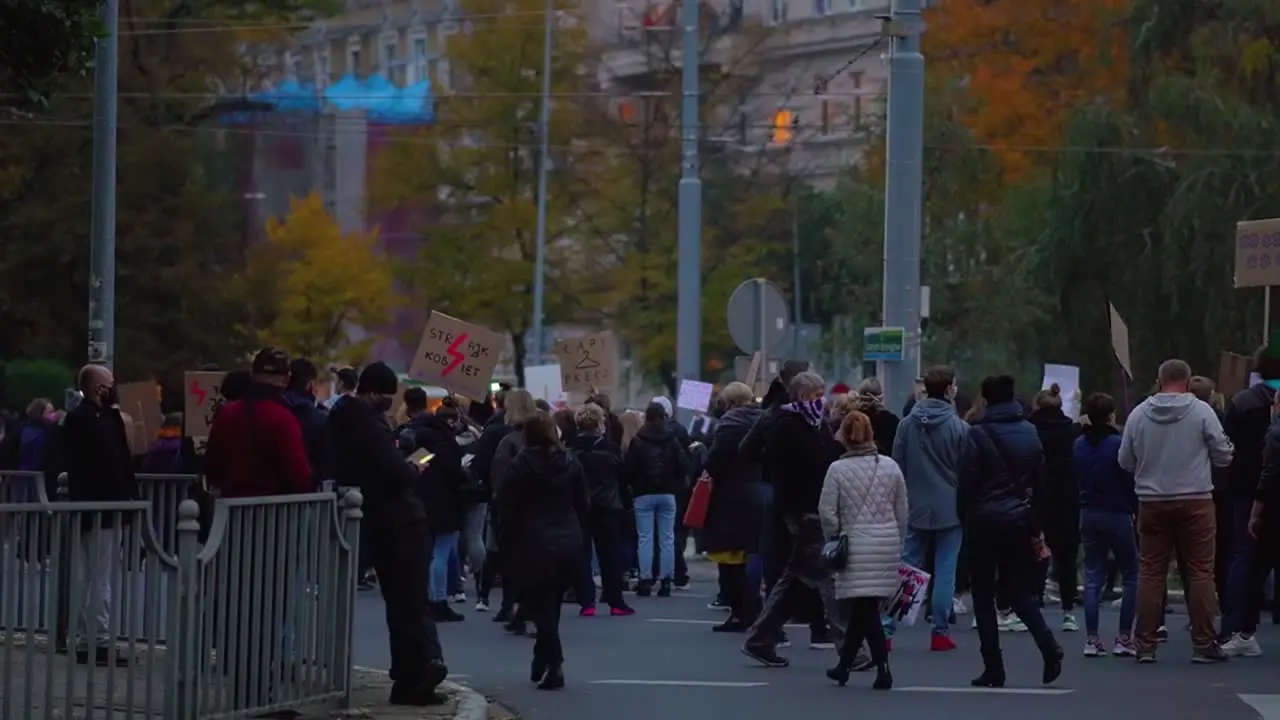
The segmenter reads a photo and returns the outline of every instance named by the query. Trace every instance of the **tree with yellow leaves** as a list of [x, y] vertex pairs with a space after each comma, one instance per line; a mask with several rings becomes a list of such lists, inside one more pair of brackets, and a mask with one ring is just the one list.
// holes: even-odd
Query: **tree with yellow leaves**
[[395, 303], [393, 268], [380, 249], [376, 232], [343, 233], [317, 193], [291, 200], [289, 216], [267, 222], [268, 242], [251, 250], [244, 290], [252, 297], [255, 310], [255, 333], [262, 344], [278, 347], [292, 355], [320, 362], [337, 361], [357, 362], [365, 358], [372, 339], [350, 340], [350, 327], [374, 328], [388, 322]]

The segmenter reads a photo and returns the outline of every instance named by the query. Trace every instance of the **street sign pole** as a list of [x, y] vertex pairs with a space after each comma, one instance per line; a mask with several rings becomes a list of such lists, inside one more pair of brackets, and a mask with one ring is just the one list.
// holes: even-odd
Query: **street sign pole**
[[[682, 172], [678, 187], [677, 324], [676, 361], [678, 379], [701, 380], [701, 322], [702, 316], [701, 299], [702, 273], [701, 260], [702, 186], [700, 176], [699, 142], [700, 138], [699, 102], [700, 60], [699, 15], [703, 6], [697, 2], [684, 2], [681, 13], [682, 31], [682, 81], [681, 134]], [[687, 422], [692, 415], [687, 411], [681, 411], [681, 422]]]

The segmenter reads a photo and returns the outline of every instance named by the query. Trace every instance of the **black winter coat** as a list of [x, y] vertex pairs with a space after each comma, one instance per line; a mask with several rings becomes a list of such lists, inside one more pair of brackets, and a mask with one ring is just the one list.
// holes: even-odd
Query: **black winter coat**
[[756, 552], [762, 524], [765, 520], [765, 509], [760, 501], [756, 486], [762, 483], [760, 463], [745, 460], [739, 450], [741, 443], [764, 411], [753, 407], [730, 409], [714, 427], [704, 469], [712, 479], [712, 492], [705, 525], [701, 533], [702, 547], [707, 552], [730, 552], [735, 551]]
[[1251, 499], [1255, 497], [1263, 467], [1264, 440], [1272, 424], [1271, 412], [1272, 400], [1275, 393], [1264, 385], [1257, 385], [1235, 395], [1228, 404], [1223, 420], [1224, 431], [1234, 446], [1234, 456], [1228, 469], [1225, 487], [1227, 495], [1243, 499]]
[[1030, 414], [1028, 420], [1035, 428], [1043, 451], [1044, 461], [1042, 475], [1045, 493], [1033, 500], [1040, 518], [1046, 523], [1065, 523], [1069, 526], [1078, 526], [1079, 490], [1074, 471], [1073, 458], [1075, 440], [1081, 435], [1081, 427], [1060, 409], [1038, 408]]
[[390, 530], [406, 524], [425, 521], [426, 513], [419, 493], [420, 473], [407, 462], [398, 447], [395, 433], [384, 413], [377, 412], [370, 404], [358, 398], [347, 398], [331, 407], [327, 422], [333, 442], [333, 462], [334, 478], [340, 486], [359, 487], [364, 497], [365, 526], [376, 532]]
[[583, 527], [590, 510], [582, 469], [569, 452], [562, 448], [530, 447], [522, 450], [510, 464], [495, 496], [500, 515], [501, 546], [518, 586], [523, 587], [530, 583], [543, 581], [566, 559], [580, 557], [583, 550]]
[[878, 454], [891, 457], [893, 445], [901, 418], [885, 408], [879, 408], [870, 414], [870, 419]]
[[1039, 437], [1034, 426], [1022, 419], [1022, 407], [1016, 402], [990, 406], [968, 432], [967, 443], [959, 474], [958, 501], [961, 519], [989, 527], [1038, 532], [1040, 527], [1030, 504], [1040, 485], [1041, 471], [1044, 455]]
[[622, 512], [623, 507], [619, 481], [619, 477], [623, 460], [621, 449], [606, 436], [595, 434], [584, 434], [580, 433], [569, 444], [569, 448], [574, 458], [582, 468], [590, 504], [593, 509]]
[[468, 478], [462, 463], [463, 452], [457, 441], [457, 433], [449, 422], [428, 412], [417, 414], [398, 429], [401, 452], [407, 457], [419, 449], [424, 449], [435, 455], [421, 474], [418, 490], [426, 512], [432, 534], [446, 534], [460, 531], [462, 522], [462, 489]]
[[492, 497], [492, 467], [495, 454], [501, 441], [515, 429], [505, 423], [505, 413], [500, 411], [494, 414], [486, 423], [479, 437], [470, 449], [474, 456], [469, 469], [473, 483], [478, 489], [476, 501], [486, 501]]
[[800, 414], [778, 407], [761, 416], [741, 443], [740, 450], [743, 461], [760, 463], [764, 475], [774, 487], [775, 507], [780, 514], [816, 514], [827, 469], [844, 452], [826, 422], [816, 426], [810, 425]]
[[659, 426], [644, 424], [632, 440], [625, 454], [623, 465], [624, 482], [633, 498], [649, 495], [669, 494], [679, 496], [688, 489], [688, 479], [692, 472], [691, 461], [686, 448], [682, 446], [667, 424]]

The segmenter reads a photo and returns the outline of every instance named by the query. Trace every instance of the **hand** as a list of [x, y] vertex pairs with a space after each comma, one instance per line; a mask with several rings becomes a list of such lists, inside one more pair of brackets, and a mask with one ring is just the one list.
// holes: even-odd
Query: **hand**
[[1249, 518], [1247, 527], [1249, 535], [1256, 540], [1259, 538], [1262, 522], [1262, 513], [1265, 505], [1260, 501], [1255, 501], [1252, 507]]

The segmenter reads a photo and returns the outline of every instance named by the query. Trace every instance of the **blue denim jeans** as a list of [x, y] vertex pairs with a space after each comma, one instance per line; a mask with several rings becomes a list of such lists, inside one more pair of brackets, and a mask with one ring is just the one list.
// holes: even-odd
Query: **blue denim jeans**
[[[902, 562], [930, 573], [932, 577], [933, 587], [931, 611], [934, 633], [949, 634], [949, 621], [955, 592], [957, 563], [964, 534], [962, 528], [958, 527], [939, 530], [925, 530], [909, 529], [903, 547]], [[934, 564], [932, 568], [925, 567], [926, 555], [931, 542], [934, 546]], [[891, 621], [886, 626], [891, 632], [895, 625]]]
[[1246, 625], [1244, 617], [1247, 593], [1252, 591], [1247, 587], [1249, 570], [1253, 559], [1256, 541], [1248, 532], [1248, 522], [1253, 502], [1252, 498], [1231, 498], [1229, 508], [1231, 523], [1231, 560], [1228, 573], [1226, 598], [1222, 612], [1221, 630], [1224, 637], [1236, 632]]
[[635, 498], [635, 516], [638, 539], [638, 555], [640, 559], [640, 577], [644, 580], [653, 580], [651, 563], [645, 560], [654, 556], [655, 519], [657, 523], [657, 539], [659, 551], [659, 579], [668, 580], [674, 578], [675, 560], [675, 530], [676, 500], [673, 494], [658, 494], [656, 495], [643, 495]]
[[433, 602], [442, 602], [447, 601], [450, 588], [451, 574], [456, 577], [457, 573], [456, 564], [452, 568], [451, 565], [457, 562], [457, 550], [458, 532], [438, 534], [434, 536], [429, 578], [429, 600]]
[[782, 570], [774, 558], [774, 497], [773, 486], [765, 481], [751, 484], [758, 513], [758, 531], [756, 553], [748, 557], [747, 564], [747, 587], [758, 590], [765, 585], [771, 587]]
[[1119, 622], [1119, 635], [1126, 636], [1131, 634], [1136, 610], [1138, 565], [1138, 557], [1133, 518], [1130, 514], [1086, 509], [1081, 510], [1080, 530], [1084, 553], [1084, 586], [1083, 599], [1086, 633], [1091, 636], [1099, 635], [1099, 608], [1102, 590], [1106, 583], [1108, 555], [1114, 555], [1122, 581], [1123, 590]]

